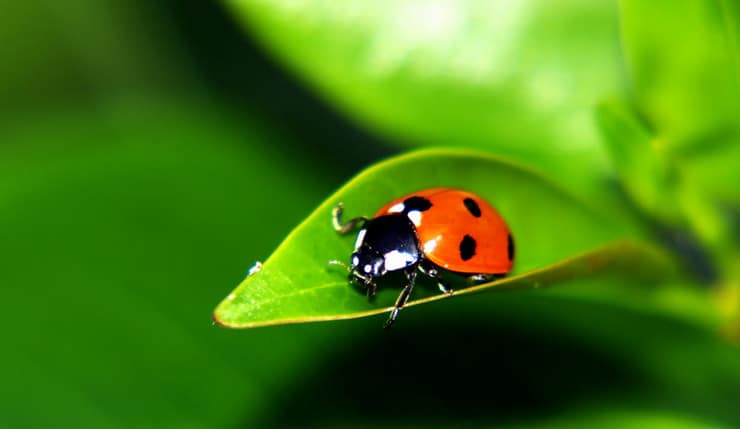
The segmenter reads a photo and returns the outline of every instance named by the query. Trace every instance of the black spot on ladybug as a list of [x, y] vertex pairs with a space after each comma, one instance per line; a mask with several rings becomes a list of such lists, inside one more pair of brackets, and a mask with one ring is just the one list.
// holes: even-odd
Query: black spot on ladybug
[[480, 208], [476, 202], [472, 199], [470, 198], [464, 198], [463, 202], [468, 211], [475, 217], [479, 217], [481, 216], [481, 212]]
[[476, 242], [470, 235], [465, 235], [461, 241], [459, 247], [461, 259], [464, 261], [471, 259], [475, 254], [476, 246]]
[[507, 238], [508, 243], [507, 244], [508, 259], [513, 262], [515, 252], [515, 248], [513, 239], [510, 233]]
[[412, 211], [418, 211], [422, 212], [428, 210], [432, 207], [432, 203], [427, 199], [423, 197], [417, 196], [413, 196], [408, 198], [403, 202], [404, 206], [404, 213], [408, 213]]

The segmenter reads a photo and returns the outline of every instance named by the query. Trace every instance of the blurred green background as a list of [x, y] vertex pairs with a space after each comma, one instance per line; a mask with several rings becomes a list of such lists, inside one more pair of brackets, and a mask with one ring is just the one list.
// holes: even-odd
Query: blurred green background
[[[79, 0], [70, 2], [9, 2], [0, 16], [0, 262], [2, 349], [0, 353], [0, 427], [185, 428], [330, 427], [737, 427], [740, 423], [740, 349], [725, 333], [736, 331], [740, 270], [740, 127], [740, 6], [731, 1], [396, 1], [247, 0], [226, 2]], [[459, 297], [403, 314], [403, 325], [389, 333], [380, 330], [381, 318], [236, 331], [213, 327], [209, 314], [256, 260], [264, 260], [288, 232], [333, 191], [362, 168], [392, 154], [430, 145], [481, 149], [534, 168], [564, 188], [643, 231], [643, 237], [668, 249], [685, 269], [680, 284], [714, 304], [695, 304], [716, 323], [643, 308], [541, 291]]]

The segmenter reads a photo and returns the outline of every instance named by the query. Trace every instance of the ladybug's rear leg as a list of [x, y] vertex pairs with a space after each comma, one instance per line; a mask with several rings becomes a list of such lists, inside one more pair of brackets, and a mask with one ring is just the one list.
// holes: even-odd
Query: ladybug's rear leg
[[441, 276], [439, 272], [435, 266], [426, 261], [421, 262], [418, 268], [420, 272], [429, 277], [434, 279], [437, 283], [439, 290], [444, 293], [449, 294], [453, 293], [452, 289], [449, 285]]
[[477, 285], [501, 279], [506, 277], [506, 274], [475, 274], [468, 277], [468, 278], [473, 285]]
[[484, 274], [475, 274], [468, 277], [468, 278], [472, 284], [476, 285], [481, 284], [487, 282], [491, 277], [491, 276]]
[[368, 218], [362, 216], [354, 218], [350, 220], [346, 223], [342, 224], [341, 220], [341, 216], [343, 212], [343, 203], [340, 202], [332, 211], [332, 224], [335, 230], [341, 234], [345, 234], [353, 230], [359, 225], [363, 224], [368, 221]]
[[397, 317], [399, 312], [407, 302], [413, 289], [415, 282], [416, 274], [416, 270], [413, 266], [408, 269], [405, 272], [407, 279], [407, 283], [398, 297], [389, 317], [384, 326], [384, 328], [390, 328], [393, 324]]

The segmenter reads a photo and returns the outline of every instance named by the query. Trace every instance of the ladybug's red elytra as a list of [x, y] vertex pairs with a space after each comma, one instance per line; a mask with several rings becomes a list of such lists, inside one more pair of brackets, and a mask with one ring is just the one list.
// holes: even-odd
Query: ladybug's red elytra
[[[484, 281], [495, 275], [504, 275], [511, 271], [514, 257], [514, 241], [506, 223], [494, 208], [480, 197], [470, 192], [449, 188], [433, 188], [412, 193], [390, 201], [377, 212], [373, 218], [357, 217], [343, 224], [341, 220], [343, 209], [341, 202], [332, 212], [333, 227], [341, 234], [345, 234], [360, 226], [348, 269], [350, 281], [366, 288], [369, 298], [376, 293], [377, 287], [375, 280], [389, 272], [403, 271], [407, 280], [385, 325], [391, 327], [410, 295], [418, 272], [434, 279], [442, 292], [450, 294], [452, 290], [439, 273], [440, 269], [467, 276], [474, 282]], [[329, 263], [344, 265], [336, 260]]]

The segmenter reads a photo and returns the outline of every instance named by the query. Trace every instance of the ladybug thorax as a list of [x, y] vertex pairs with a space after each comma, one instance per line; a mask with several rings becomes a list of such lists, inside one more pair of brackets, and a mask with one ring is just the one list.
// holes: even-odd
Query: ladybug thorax
[[405, 214], [390, 214], [369, 220], [358, 233], [354, 251], [351, 257], [351, 267], [354, 272], [367, 277], [378, 277], [383, 275], [387, 272], [401, 270], [418, 263], [421, 255], [414, 225]]

